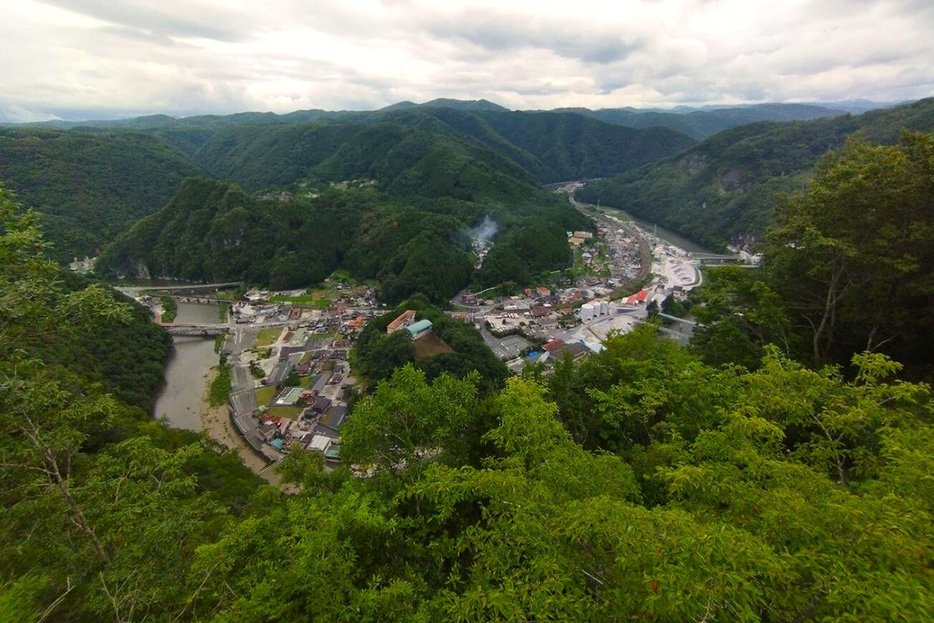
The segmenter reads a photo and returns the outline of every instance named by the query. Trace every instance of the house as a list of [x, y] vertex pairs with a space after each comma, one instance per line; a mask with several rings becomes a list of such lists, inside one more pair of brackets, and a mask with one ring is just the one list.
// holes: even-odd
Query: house
[[386, 331], [388, 335], [400, 329], [407, 327], [414, 322], [416, 311], [414, 310], [407, 310], [387, 325]]
[[358, 316], [347, 323], [347, 329], [356, 332], [361, 330], [364, 326], [365, 320], [363, 316]]
[[332, 439], [323, 435], [314, 435], [306, 448], [323, 453], [328, 449], [332, 442]]
[[575, 364], [591, 354], [593, 352], [586, 346], [579, 342], [569, 344], [565, 343], [551, 351], [551, 358], [562, 360], [569, 355]]
[[332, 405], [327, 411], [322, 419], [321, 423], [335, 430], [339, 430], [345, 421], [347, 414], [347, 407], [342, 405]]
[[316, 395], [320, 394], [325, 388], [331, 376], [331, 374], [327, 372], [321, 374], [321, 376], [317, 378], [312, 388], [312, 392]]
[[550, 352], [555, 350], [566, 343], [562, 339], [556, 338], [544, 344], [543, 347], [544, 350]]
[[423, 319], [407, 327], [414, 341], [430, 333], [433, 325], [428, 319]]
[[524, 293], [526, 297], [530, 297], [532, 296], [532, 292], [531, 288], [525, 288], [524, 291]]
[[593, 233], [586, 231], [576, 231], [573, 233], [574, 237], [579, 238], [583, 240], [588, 240], [593, 238]]
[[314, 402], [311, 407], [312, 411], [319, 414], [323, 414], [330, 408], [332, 403], [331, 399], [324, 396], [316, 396]]
[[540, 297], [547, 297], [551, 295], [551, 291], [547, 288], [543, 286], [541, 286], [537, 288], [537, 292]]
[[632, 295], [626, 299], [625, 304], [629, 306], [635, 306], [640, 303], [644, 303], [646, 299], [648, 293], [644, 290], [640, 290], [640, 291]]

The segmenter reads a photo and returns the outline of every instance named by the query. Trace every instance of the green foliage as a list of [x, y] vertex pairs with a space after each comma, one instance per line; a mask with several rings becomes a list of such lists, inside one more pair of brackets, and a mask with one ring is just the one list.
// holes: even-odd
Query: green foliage
[[474, 277], [476, 289], [491, 287], [508, 282], [524, 285], [530, 284], [538, 273], [548, 270], [555, 270], [569, 267], [573, 259], [573, 255], [568, 245], [564, 228], [560, 226], [538, 221], [525, 226], [520, 226], [499, 237], [485, 258], [481, 268]]
[[694, 313], [703, 325], [694, 341], [711, 363], [734, 362], [750, 366], [762, 356], [765, 345], [773, 342], [798, 359], [817, 365], [828, 363], [847, 364], [856, 352], [881, 350], [909, 365], [915, 375], [924, 375], [930, 368], [926, 337], [931, 332], [934, 305], [929, 279], [934, 267], [934, 204], [934, 176], [931, 165], [934, 150], [934, 134], [906, 134], [900, 146], [872, 146], [860, 141], [851, 141], [840, 153], [826, 157], [818, 167], [807, 192], [794, 195], [781, 204], [766, 242], [762, 269], [744, 273], [735, 267], [713, 270], [701, 293], [702, 304]]
[[153, 212], [168, 200], [185, 177], [199, 175], [200, 168], [164, 141], [154, 136], [133, 132], [58, 131], [20, 128], [0, 128], [0, 180], [19, 195], [20, 202], [42, 214], [43, 226], [54, 246], [47, 253], [58, 261], [70, 261], [74, 257], [92, 256], [108, 242], [127, 229], [137, 220]]
[[755, 123], [734, 128], [712, 136], [686, 152], [610, 179], [589, 184], [576, 194], [583, 201], [624, 209], [636, 216], [663, 225], [712, 247], [722, 247], [729, 242], [742, 242], [761, 238], [772, 221], [777, 195], [791, 193], [804, 187], [820, 158], [830, 150], [842, 147], [851, 135], [860, 131], [869, 141], [895, 143], [903, 129], [934, 131], [934, 98], [889, 109], [872, 111], [856, 117], [849, 115], [789, 123]]
[[560, 109], [554, 112], [573, 112], [597, 119], [606, 123], [636, 128], [666, 127], [685, 134], [697, 140], [702, 140], [723, 131], [739, 126], [762, 121], [801, 121], [841, 115], [840, 111], [816, 105], [767, 103], [712, 110], [697, 110], [687, 113], [647, 111], [626, 108], [591, 110], [578, 108]]
[[226, 357], [222, 356], [215, 376], [211, 382], [209, 390], [209, 403], [213, 406], [219, 406], [226, 405], [230, 399], [231, 387], [231, 381], [230, 366], [226, 361]]
[[[473, 372], [478, 373], [478, 382], [483, 391], [501, 385], [508, 373], [504, 364], [500, 362], [486, 345], [479, 333], [473, 326], [452, 318], [433, 306], [423, 298], [414, 298], [403, 302], [395, 309], [367, 323], [357, 340], [351, 356], [355, 367], [366, 380], [370, 390], [375, 390], [379, 382], [390, 377], [395, 369], [410, 363], [423, 372], [430, 381], [443, 374], [448, 374], [457, 378], [462, 378]], [[425, 319], [432, 321], [432, 332], [454, 351], [416, 359], [415, 347], [408, 331], [399, 330], [387, 335], [386, 326], [407, 309], [416, 310], [418, 320]]]
[[166, 323], [173, 323], [177, 315], [177, 305], [175, 300], [171, 297], [161, 297], [161, 303], [164, 311], [161, 316], [161, 320]]
[[[0, 595], [6, 620], [71, 619], [133, 619], [138, 611], [180, 611], [191, 586], [180, 570], [192, 554], [193, 546], [218, 529], [242, 492], [236, 490], [244, 481], [256, 484], [239, 463], [231, 464], [229, 455], [203, 450], [193, 434], [168, 431], [150, 419], [148, 413], [119, 399], [122, 394], [142, 407], [153, 399], [144, 369], [127, 364], [124, 373], [142, 372], [134, 389], [126, 377], [96, 376], [124, 363], [126, 340], [140, 339], [140, 351], [131, 353], [139, 365], [156, 366], [158, 380], [167, 345], [164, 332], [152, 324], [149, 313], [80, 278], [62, 278], [56, 265], [41, 254], [46, 246], [36, 226], [36, 214], [20, 212], [0, 189], [0, 462], [4, 465], [0, 482], [0, 538], [5, 553], [0, 572], [13, 583], [4, 582]], [[206, 489], [216, 475], [219, 487]], [[104, 394], [106, 387], [117, 389], [116, 395]], [[121, 345], [110, 353], [108, 345]]]
[[[188, 432], [168, 430], [122, 399], [134, 396], [127, 378], [108, 380], [101, 373], [123, 363], [126, 352], [97, 353], [84, 339], [98, 331], [102, 348], [140, 336], [146, 367], [165, 353], [166, 336], [141, 309], [80, 278], [65, 279], [46, 257], [34, 214], [20, 212], [0, 193], [0, 564], [0, 616], [12, 619], [186, 621], [580, 620], [919, 621], [934, 619], [934, 520], [932, 394], [929, 385], [901, 380], [902, 364], [858, 346], [890, 337], [872, 329], [880, 311], [861, 302], [891, 301], [892, 327], [901, 333], [884, 344], [924, 347], [930, 302], [931, 137], [911, 135], [898, 147], [851, 146], [820, 168], [809, 192], [783, 204], [763, 270], [726, 268], [705, 274], [706, 291], [692, 312], [705, 324], [694, 352], [658, 338], [652, 324], [607, 339], [605, 350], [577, 365], [566, 358], [546, 377], [538, 369], [511, 380], [471, 326], [452, 320], [418, 295], [368, 324], [357, 340], [352, 362], [372, 385], [342, 428], [341, 467], [328, 473], [319, 454], [295, 452], [280, 467], [290, 493], [261, 485], [230, 453]], [[375, 219], [347, 250], [358, 272], [401, 275], [408, 267], [379, 246], [397, 228], [410, 239], [407, 212], [439, 239], [464, 220], [452, 213], [387, 202], [368, 192], [323, 194], [319, 203], [263, 203], [228, 186], [196, 182], [158, 218], [182, 216], [161, 239], [133, 234], [153, 247], [152, 266], [199, 267], [197, 254], [236, 266], [238, 228], [225, 229], [227, 260], [197, 233], [236, 209], [271, 228], [299, 229], [328, 205], [359, 206], [348, 222]], [[416, 360], [407, 331], [385, 334], [387, 324], [404, 309], [414, 309], [455, 352]], [[845, 363], [808, 369], [789, 356], [815, 344], [801, 326], [819, 327], [829, 299], [834, 339], [817, 330], [819, 350], [812, 360]], [[295, 260], [269, 243], [270, 262], [288, 274]], [[516, 216], [500, 240], [531, 224]], [[517, 232], [514, 245], [533, 254]]]

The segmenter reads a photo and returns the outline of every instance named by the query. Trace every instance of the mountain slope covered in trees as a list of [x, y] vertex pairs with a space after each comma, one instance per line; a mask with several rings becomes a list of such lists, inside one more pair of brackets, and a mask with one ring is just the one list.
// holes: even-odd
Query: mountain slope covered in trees
[[174, 193], [183, 178], [202, 174], [202, 169], [183, 154], [160, 138], [141, 132], [62, 131], [26, 128], [0, 128], [0, 180], [17, 193], [22, 204], [41, 212], [48, 239], [56, 246], [51, 252], [58, 260], [69, 260], [75, 256], [91, 255], [137, 220], [161, 207]]
[[98, 272], [174, 278], [197, 281], [234, 280], [268, 284], [276, 290], [318, 283], [337, 268], [345, 268], [361, 279], [380, 279], [384, 297], [395, 301], [418, 291], [441, 301], [468, 283], [472, 261], [463, 223], [452, 216], [428, 213], [384, 199], [371, 190], [324, 191], [320, 197], [284, 202], [260, 199], [229, 184], [207, 180], [189, 179], [183, 183], [177, 195], [162, 209], [140, 221], [108, 247], [99, 262]]
[[0, 178], [21, 194], [24, 203], [43, 214], [60, 260], [90, 253], [166, 203], [184, 177], [207, 176], [238, 184], [248, 191], [289, 187], [305, 180], [335, 182], [356, 178], [375, 180], [382, 192], [419, 209], [455, 215], [469, 227], [490, 214], [509, 226], [512, 215], [539, 216], [553, 221], [556, 227], [578, 228], [573, 211], [562, 207], [539, 186], [544, 182], [607, 175], [636, 167], [690, 146], [691, 139], [665, 129], [632, 130], [569, 114], [545, 116], [531, 113], [510, 113], [492, 104], [437, 101], [421, 106], [362, 112], [297, 111], [286, 115], [247, 113], [223, 116], [208, 115], [179, 119], [158, 115], [125, 120], [71, 124], [68, 131], [34, 127], [0, 130]]
[[858, 132], [871, 142], [892, 143], [898, 140], [903, 130], [934, 131], [934, 98], [890, 109], [876, 110], [857, 116], [839, 116], [805, 122], [751, 124], [728, 130], [705, 140], [683, 153], [609, 179], [591, 183], [576, 193], [580, 200], [626, 210], [639, 217], [656, 222], [711, 246], [722, 247], [725, 243], [760, 238], [771, 221], [777, 194], [791, 192], [804, 188], [817, 160], [830, 150], [840, 148], [849, 137]]
[[[559, 620], [925, 621], [934, 618], [934, 489], [934, 431], [930, 385], [899, 381], [901, 365], [876, 352], [856, 353], [847, 376], [835, 367], [805, 368], [774, 345], [764, 346], [756, 368], [712, 365], [670, 341], [660, 341], [650, 325], [608, 340], [604, 351], [579, 365], [561, 360], [549, 376], [536, 371], [484, 387], [475, 373], [459, 377], [406, 364], [357, 402], [342, 431], [341, 468], [327, 472], [317, 453], [295, 451], [278, 466], [287, 490], [268, 486], [246, 472], [234, 457], [202, 437], [163, 428], [85, 375], [81, 365], [54, 361], [46, 346], [78, 348], [77, 335], [90, 327], [118, 333], [136, 321], [127, 306], [101, 287], [79, 282], [63, 289], [56, 265], [43, 259], [40, 233], [0, 192], [0, 526], [0, 604], [7, 619], [80, 621]], [[915, 181], [888, 193], [885, 170], [868, 169], [874, 196], [895, 201], [880, 216], [883, 225], [929, 201], [929, 169], [900, 166], [897, 179]], [[794, 224], [806, 213], [828, 235], [818, 207], [829, 196], [840, 211], [851, 187], [844, 183], [788, 215]], [[854, 179], [853, 166], [896, 154], [887, 152], [854, 158], [831, 170], [830, 180]], [[218, 202], [232, 205], [247, 200], [217, 186]], [[905, 148], [929, 159], [929, 146], [923, 141]], [[833, 264], [817, 257], [813, 279]], [[738, 321], [768, 320], [739, 309]], [[125, 352], [95, 354], [119, 361]]]

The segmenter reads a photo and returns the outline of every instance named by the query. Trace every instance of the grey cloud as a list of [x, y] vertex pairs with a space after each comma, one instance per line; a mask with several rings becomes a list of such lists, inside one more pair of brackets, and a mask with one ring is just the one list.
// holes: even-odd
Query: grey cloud
[[569, 23], [543, 17], [539, 14], [529, 14], [522, 16], [507, 13], [489, 12], [477, 9], [468, 9], [452, 17], [442, 18], [427, 16], [422, 18], [422, 27], [434, 36], [449, 39], [466, 41], [492, 52], [525, 47], [530, 47], [550, 50], [559, 56], [576, 59], [591, 63], [603, 64], [623, 59], [642, 46], [636, 38], [627, 39], [619, 34], [602, 32], [590, 25], [584, 28], [579, 24]]
[[196, 3], [186, 4], [182, 7], [173, 7], [170, 2], [139, 0], [43, 0], [48, 4], [114, 24], [146, 33], [154, 33], [166, 36], [202, 37], [224, 41], [235, 41], [241, 39], [251, 31], [251, 25], [249, 21], [232, 12], [224, 12], [217, 7], [199, 10]]
[[[184, 114], [305, 108], [374, 108], [403, 99], [424, 101], [437, 97], [487, 98], [517, 108], [650, 106], [726, 102], [869, 98], [880, 100], [904, 99], [934, 94], [934, 12], [931, 0], [814, 0], [795, 6], [776, 0], [758, 2], [754, 10], [736, 0], [648, 0], [627, 3], [624, 11], [612, 3], [527, 1], [494, 4], [488, 0], [437, 3], [426, 0], [345, 1], [266, 0], [262, 3], [230, 5], [202, 0], [21, 0], [15, 5], [0, 5], [0, 56], [11, 61], [0, 65], [4, 101], [30, 111], [105, 116], [127, 111]], [[28, 8], [38, 1], [98, 20], [98, 25], [59, 14], [54, 19]]]

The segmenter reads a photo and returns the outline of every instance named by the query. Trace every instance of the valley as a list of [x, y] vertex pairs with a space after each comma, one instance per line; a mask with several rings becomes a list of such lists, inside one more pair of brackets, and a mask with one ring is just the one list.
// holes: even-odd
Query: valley
[[[24, 200], [0, 187], [0, 447], [5, 558], [0, 567], [0, 604], [25, 604], [32, 622], [55, 610], [70, 621], [535, 620], [805, 620], [816, 611], [822, 620], [925, 620], [929, 613], [931, 421], [934, 141], [931, 99], [855, 116], [804, 105], [683, 112], [511, 111], [490, 102], [443, 99], [373, 111], [150, 118], [0, 131], [0, 173]], [[892, 577], [909, 588], [892, 596]]]

